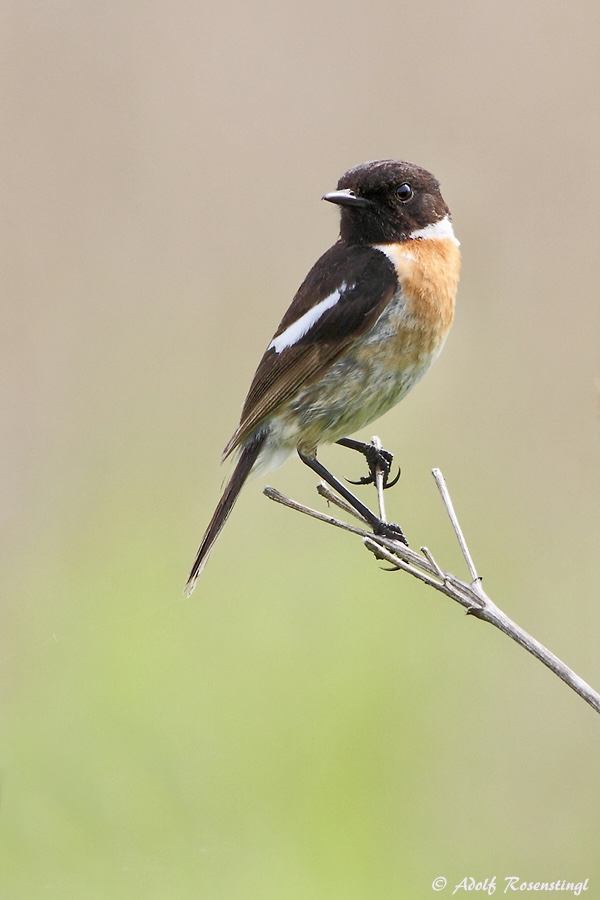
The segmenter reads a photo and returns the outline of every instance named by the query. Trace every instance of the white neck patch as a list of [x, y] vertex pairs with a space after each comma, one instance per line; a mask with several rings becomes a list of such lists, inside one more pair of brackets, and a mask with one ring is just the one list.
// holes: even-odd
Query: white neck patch
[[410, 235], [410, 239], [449, 239], [459, 246], [459, 242], [455, 237], [452, 224], [448, 216], [445, 217], [420, 229], [413, 231]]

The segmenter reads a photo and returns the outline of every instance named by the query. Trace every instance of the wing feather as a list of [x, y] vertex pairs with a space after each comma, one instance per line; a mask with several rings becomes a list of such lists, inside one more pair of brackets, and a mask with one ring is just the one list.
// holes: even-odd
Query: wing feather
[[274, 340], [322, 301], [339, 291], [339, 297], [333, 305], [327, 307], [309, 328], [278, 353], [272, 342], [265, 353], [257, 369], [243, 408], [240, 424], [223, 452], [226, 457], [295, 394], [321, 376], [354, 342], [371, 328], [396, 291], [398, 284], [394, 266], [382, 252], [367, 246], [350, 246], [337, 242], [314, 266], [299, 289], [274, 336]]

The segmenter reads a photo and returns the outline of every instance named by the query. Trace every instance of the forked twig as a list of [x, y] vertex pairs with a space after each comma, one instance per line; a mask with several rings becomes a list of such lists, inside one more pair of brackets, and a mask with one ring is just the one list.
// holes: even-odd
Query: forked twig
[[[394, 568], [403, 570], [463, 606], [468, 614], [493, 625], [525, 649], [552, 671], [599, 713], [600, 711], [600, 695], [556, 656], [507, 616], [485, 593], [455, 511], [443, 475], [439, 469], [434, 469], [432, 473], [453, 528], [472, 580], [467, 582], [444, 570], [436, 561], [428, 548], [422, 546], [420, 554], [399, 542], [376, 535], [367, 529], [367, 523], [328, 487], [321, 483], [317, 489], [322, 496], [345, 511], [350, 512], [363, 522], [363, 527], [358, 527], [317, 511], [286, 497], [272, 487], [264, 488], [265, 495], [276, 502], [326, 523], [362, 537], [364, 545], [379, 559], [390, 563]], [[383, 504], [383, 478], [376, 479], [380, 517], [385, 520], [385, 508]]]

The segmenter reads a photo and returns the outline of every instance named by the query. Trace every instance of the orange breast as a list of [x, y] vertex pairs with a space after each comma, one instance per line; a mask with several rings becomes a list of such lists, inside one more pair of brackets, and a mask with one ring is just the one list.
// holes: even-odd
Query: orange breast
[[460, 271], [460, 250], [454, 241], [447, 239], [419, 239], [388, 247], [387, 253], [394, 263], [404, 290], [406, 302], [406, 312], [426, 331], [430, 329], [435, 332], [441, 332], [445, 336], [452, 323], [454, 313], [455, 299]]

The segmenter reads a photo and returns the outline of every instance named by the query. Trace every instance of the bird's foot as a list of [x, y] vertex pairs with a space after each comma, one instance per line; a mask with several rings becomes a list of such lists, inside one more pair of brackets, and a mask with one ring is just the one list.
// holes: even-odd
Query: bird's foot
[[399, 480], [401, 473], [400, 467], [396, 476], [391, 481], [389, 478], [393, 461], [393, 454], [385, 449], [376, 447], [374, 444], [361, 442], [348, 439], [341, 439], [338, 443], [349, 448], [361, 453], [366, 459], [369, 470], [369, 475], [361, 477], [359, 480], [355, 481], [348, 479], [349, 483], [357, 485], [366, 485], [375, 483], [377, 474], [383, 472], [383, 488], [386, 489], [394, 486]]
[[379, 536], [398, 541], [409, 547], [409, 544], [400, 526], [394, 523], [390, 523], [379, 520], [372, 525], [375, 534]]

